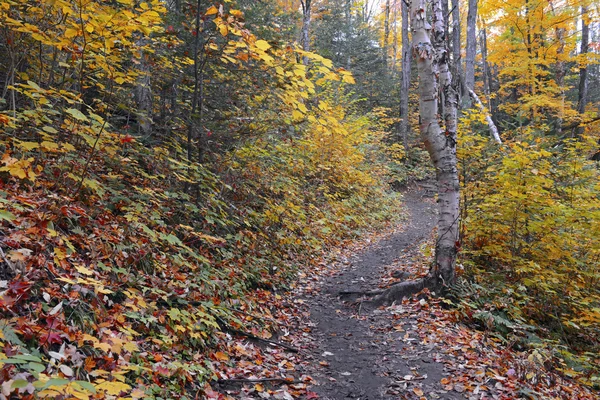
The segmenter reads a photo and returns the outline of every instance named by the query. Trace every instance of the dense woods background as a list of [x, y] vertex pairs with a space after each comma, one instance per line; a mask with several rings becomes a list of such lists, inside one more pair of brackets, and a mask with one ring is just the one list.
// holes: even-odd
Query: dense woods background
[[[206, 1], [0, 0], [0, 325], [2, 398], [177, 398], [191, 398], [215, 378], [214, 364], [226, 357], [227, 328], [234, 327], [268, 339], [271, 327], [260, 319], [244, 318], [243, 312], [287, 318], [269, 307], [281, 300], [279, 293], [308, 275], [321, 252], [388, 223], [398, 223], [401, 198], [394, 190], [434, 174], [419, 139], [418, 94], [406, 5], [402, 0]], [[449, 59], [461, 110], [457, 143], [462, 190], [460, 276], [449, 297], [459, 318], [488, 330], [502, 342], [530, 353], [539, 367], [558, 370], [587, 386], [598, 386], [600, 333], [600, 183], [598, 170], [600, 89], [598, 4], [588, 0], [525, 0], [452, 2], [443, 2]]]

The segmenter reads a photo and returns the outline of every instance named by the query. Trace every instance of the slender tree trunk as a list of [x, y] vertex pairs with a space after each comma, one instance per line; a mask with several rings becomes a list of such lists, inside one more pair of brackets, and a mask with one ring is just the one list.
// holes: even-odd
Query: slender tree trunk
[[[584, 115], [588, 99], [588, 71], [587, 64], [583, 64], [580, 70], [578, 98], [577, 110], [580, 115]], [[582, 20], [582, 33], [580, 55], [587, 56], [589, 48], [589, 25], [587, 20], [588, 16], [588, 8], [584, 6], [581, 8]], [[581, 126], [577, 128], [577, 134], [581, 135], [585, 129]]]
[[408, 119], [409, 109], [408, 111], [410, 82], [412, 54], [409, 37], [409, 7], [403, 0], [401, 1], [402, 51], [402, 75], [400, 99], [400, 123], [399, 125], [400, 133], [405, 151], [405, 160], [408, 162], [410, 158], [410, 150], [408, 138], [409, 137], [410, 127]]
[[[456, 154], [456, 117], [457, 97], [452, 85], [451, 75], [448, 64], [448, 52], [445, 44], [443, 11], [440, 0], [432, 0], [433, 20], [433, 45], [430, 36], [432, 28], [427, 19], [427, 6], [424, 0], [413, 0], [411, 7], [411, 20], [413, 35], [412, 41], [419, 74], [419, 87], [420, 129], [422, 138], [436, 169], [438, 188], [438, 203], [439, 207], [438, 234], [436, 245], [435, 264], [430, 272], [431, 286], [438, 288], [453, 283], [455, 276], [455, 263], [459, 238], [459, 185]], [[438, 112], [438, 97], [441, 91], [443, 96], [445, 129], [440, 126]]]
[[349, 70], [351, 69], [352, 39], [353, 30], [352, 23], [352, 0], [345, 0], [345, 10], [346, 28], [345, 37], [346, 35], [345, 42], [346, 46], [345, 50], [347, 59], [346, 60], [346, 69]]
[[384, 65], [384, 70], [388, 73], [388, 59], [389, 47], [390, 25], [390, 0], [386, 0], [385, 6], [384, 31], [383, 46], [382, 50], [382, 54]]
[[[310, 33], [311, 11], [311, 4], [312, 0], [301, 0], [301, 4], [303, 13], [301, 36], [302, 47], [305, 52], [310, 51]], [[308, 57], [304, 55], [303, 60], [303, 64], [308, 65], [309, 61]]]
[[392, 66], [391, 64], [392, 73], [395, 77], [396, 70], [398, 51], [398, 30], [397, 1], [399, 0], [394, 0], [393, 7], [392, 19], [393, 23], [393, 45]]
[[462, 89], [458, 93], [460, 97], [465, 95], [462, 91], [463, 73], [462, 69], [461, 48], [461, 36], [460, 13], [459, 0], [451, 0], [451, 4], [452, 8], [451, 12], [452, 16], [452, 51], [453, 55], [452, 59], [453, 71], [452, 71], [454, 79], [456, 83], [455, 87]]
[[491, 91], [491, 74], [490, 67], [487, 60], [487, 31], [484, 19], [480, 19], [481, 23], [480, 40], [480, 46], [482, 58], [483, 74], [484, 92], [489, 108], [490, 112], [492, 111], [490, 99]]
[[139, 68], [140, 74], [137, 81], [134, 93], [137, 105], [138, 117], [138, 124], [141, 131], [144, 135], [150, 135], [152, 132], [152, 120], [153, 100], [151, 88], [151, 76], [149, 59], [149, 55], [143, 50], [146, 44], [146, 40], [137, 41], [137, 46], [140, 50]]
[[480, 108], [481, 112], [485, 115], [486, 121], [489, 127], [491, 136], [497, 144], [502, 144], [501, 138], [500, 138], [498, 130], [490, 114], [481, 101], [474, 91], [468, 88], [469, 94], [476, 105]]
[[[468, 3], [467, 29], [466, 48], [465, 71], [465, 85], [468, 90], [474, 90], [475, 82], [475, 67], [476, 45], [476, 26], [477, 14], [478, 0], [469, 0]], [[470, 96], [465, 96], [467, 108], [471, 106]]]
[[558, 43], [557, 53], [556, 76], [556, 81], [558, 88], [560, 91], [560, 100], [561, 98], [560, 108], [558, 113], [558, 117], [556, 121], [556, 131], [559, 136], [562, 133], [563, 117], [565, 105], [565, 95], [564, 80], [566, 72], [565, 63], [562, 58], [564, 54], [565, 42], [565, 28], [556, 28], [556, 35]]
[[446, 42], [446, 47], [449, 49], [451, 45], [450, 40], [451, 40], [450, 31], [449, 33], [450, 25], [450, 11], [449, 7], [448, 0], [442, 0], [442, 7], [444, 18], [444, 26]]

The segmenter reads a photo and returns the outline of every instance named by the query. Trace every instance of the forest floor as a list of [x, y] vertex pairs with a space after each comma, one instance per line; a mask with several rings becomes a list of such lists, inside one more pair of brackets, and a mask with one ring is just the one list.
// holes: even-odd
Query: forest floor
[[[278, 340], [299, 349], [297, 353], [270, 346], [262, 346], [260, 361], [261, 372], [246, 362], [244, 371], [254, 373], [248, 381], [224, 380], [218, 391], [229, 398], [244, 399], [263, 398], [288, 399], [354, 399], [367, 400], [392, 399], [597, 399], [597, 395], [554, 372], [548, 372], [542, 366], [543, 360], [534, 353], [519, 352], [503, 343], [490, 332], [476, 330], [461, 323], [453, 309], [427, 292], [418, 297], [375, 309], [367, 307], [368, 293], [380, 290], [400, 281], [424, 276], [428, 272], [433, 244], [433, 230], [437, 218], [435, 203], [424, 188], [418, 186], [403, 193], [407, 214], [403, 226], [373, 236], [331, 253], [322, 260], [316, 273], [300, 275], [300, 285], [284, 296], [279, 307], [280, 315], [286, 315]], [[278, 382], [272, 377], [284, 377], [287, 381]]]

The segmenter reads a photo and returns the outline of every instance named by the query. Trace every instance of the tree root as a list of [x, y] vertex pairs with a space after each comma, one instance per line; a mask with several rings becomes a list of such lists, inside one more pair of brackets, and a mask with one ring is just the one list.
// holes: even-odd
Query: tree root
[[220, 384], [224, 384], [245, 383], [251, 383], [274, 382], [283, 382], [289, 384], [293, 384], [302, 383], [302, 381], [296, 380], [292, 378], [271, 378], [253, 379], [237, 378], [235, 379], [220, 379], [216, 381]]
[[439, 287], [439, 281], [432, 276], [429, 275], [420, 279], [400, 282], [390, 287], [374, 297], [373, 298], [362, 303], [362, 307], [366, 307], [368, 309], [374, 309], [381, 306], [391, 305], [393, 302], [401, 301], [405, 298], [412, 296], [424, 290], [425, 288], [432, 289]]

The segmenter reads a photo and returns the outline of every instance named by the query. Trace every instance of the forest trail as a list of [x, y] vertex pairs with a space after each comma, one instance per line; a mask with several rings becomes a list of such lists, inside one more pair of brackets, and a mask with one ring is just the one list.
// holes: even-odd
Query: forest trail
[[440, 381], [451, 373], [445, 368], [435, 342], [424, 341], [420, 338], [418, 315], [407, 311], [416, 304], [393, 306], [384, 310], [365, 311], [358, 293], [378, 290], [382, 286], [403, 278], [413, 279], [423, 266], [414, 263], [420, 252], [421, 245], [429, 238], [436, 221], [435, 203], [424, 197], [425, 192], [421, 189], [405, 191], [405, 204], [409, 215], [402, 229], [386, 236], [347, 258], [341, 257], [337, 264], [343, 268], [331, 272], [305, 300], [310, 309], [311, 333], [316, 343], [313, 353], [312, 376], [319, 383], [312, 388], [323, 399], [376, 399], [419, 398], [426, 393], [428, 398], [458, 399], [463, 398], [459, 393], [445, 390]]

